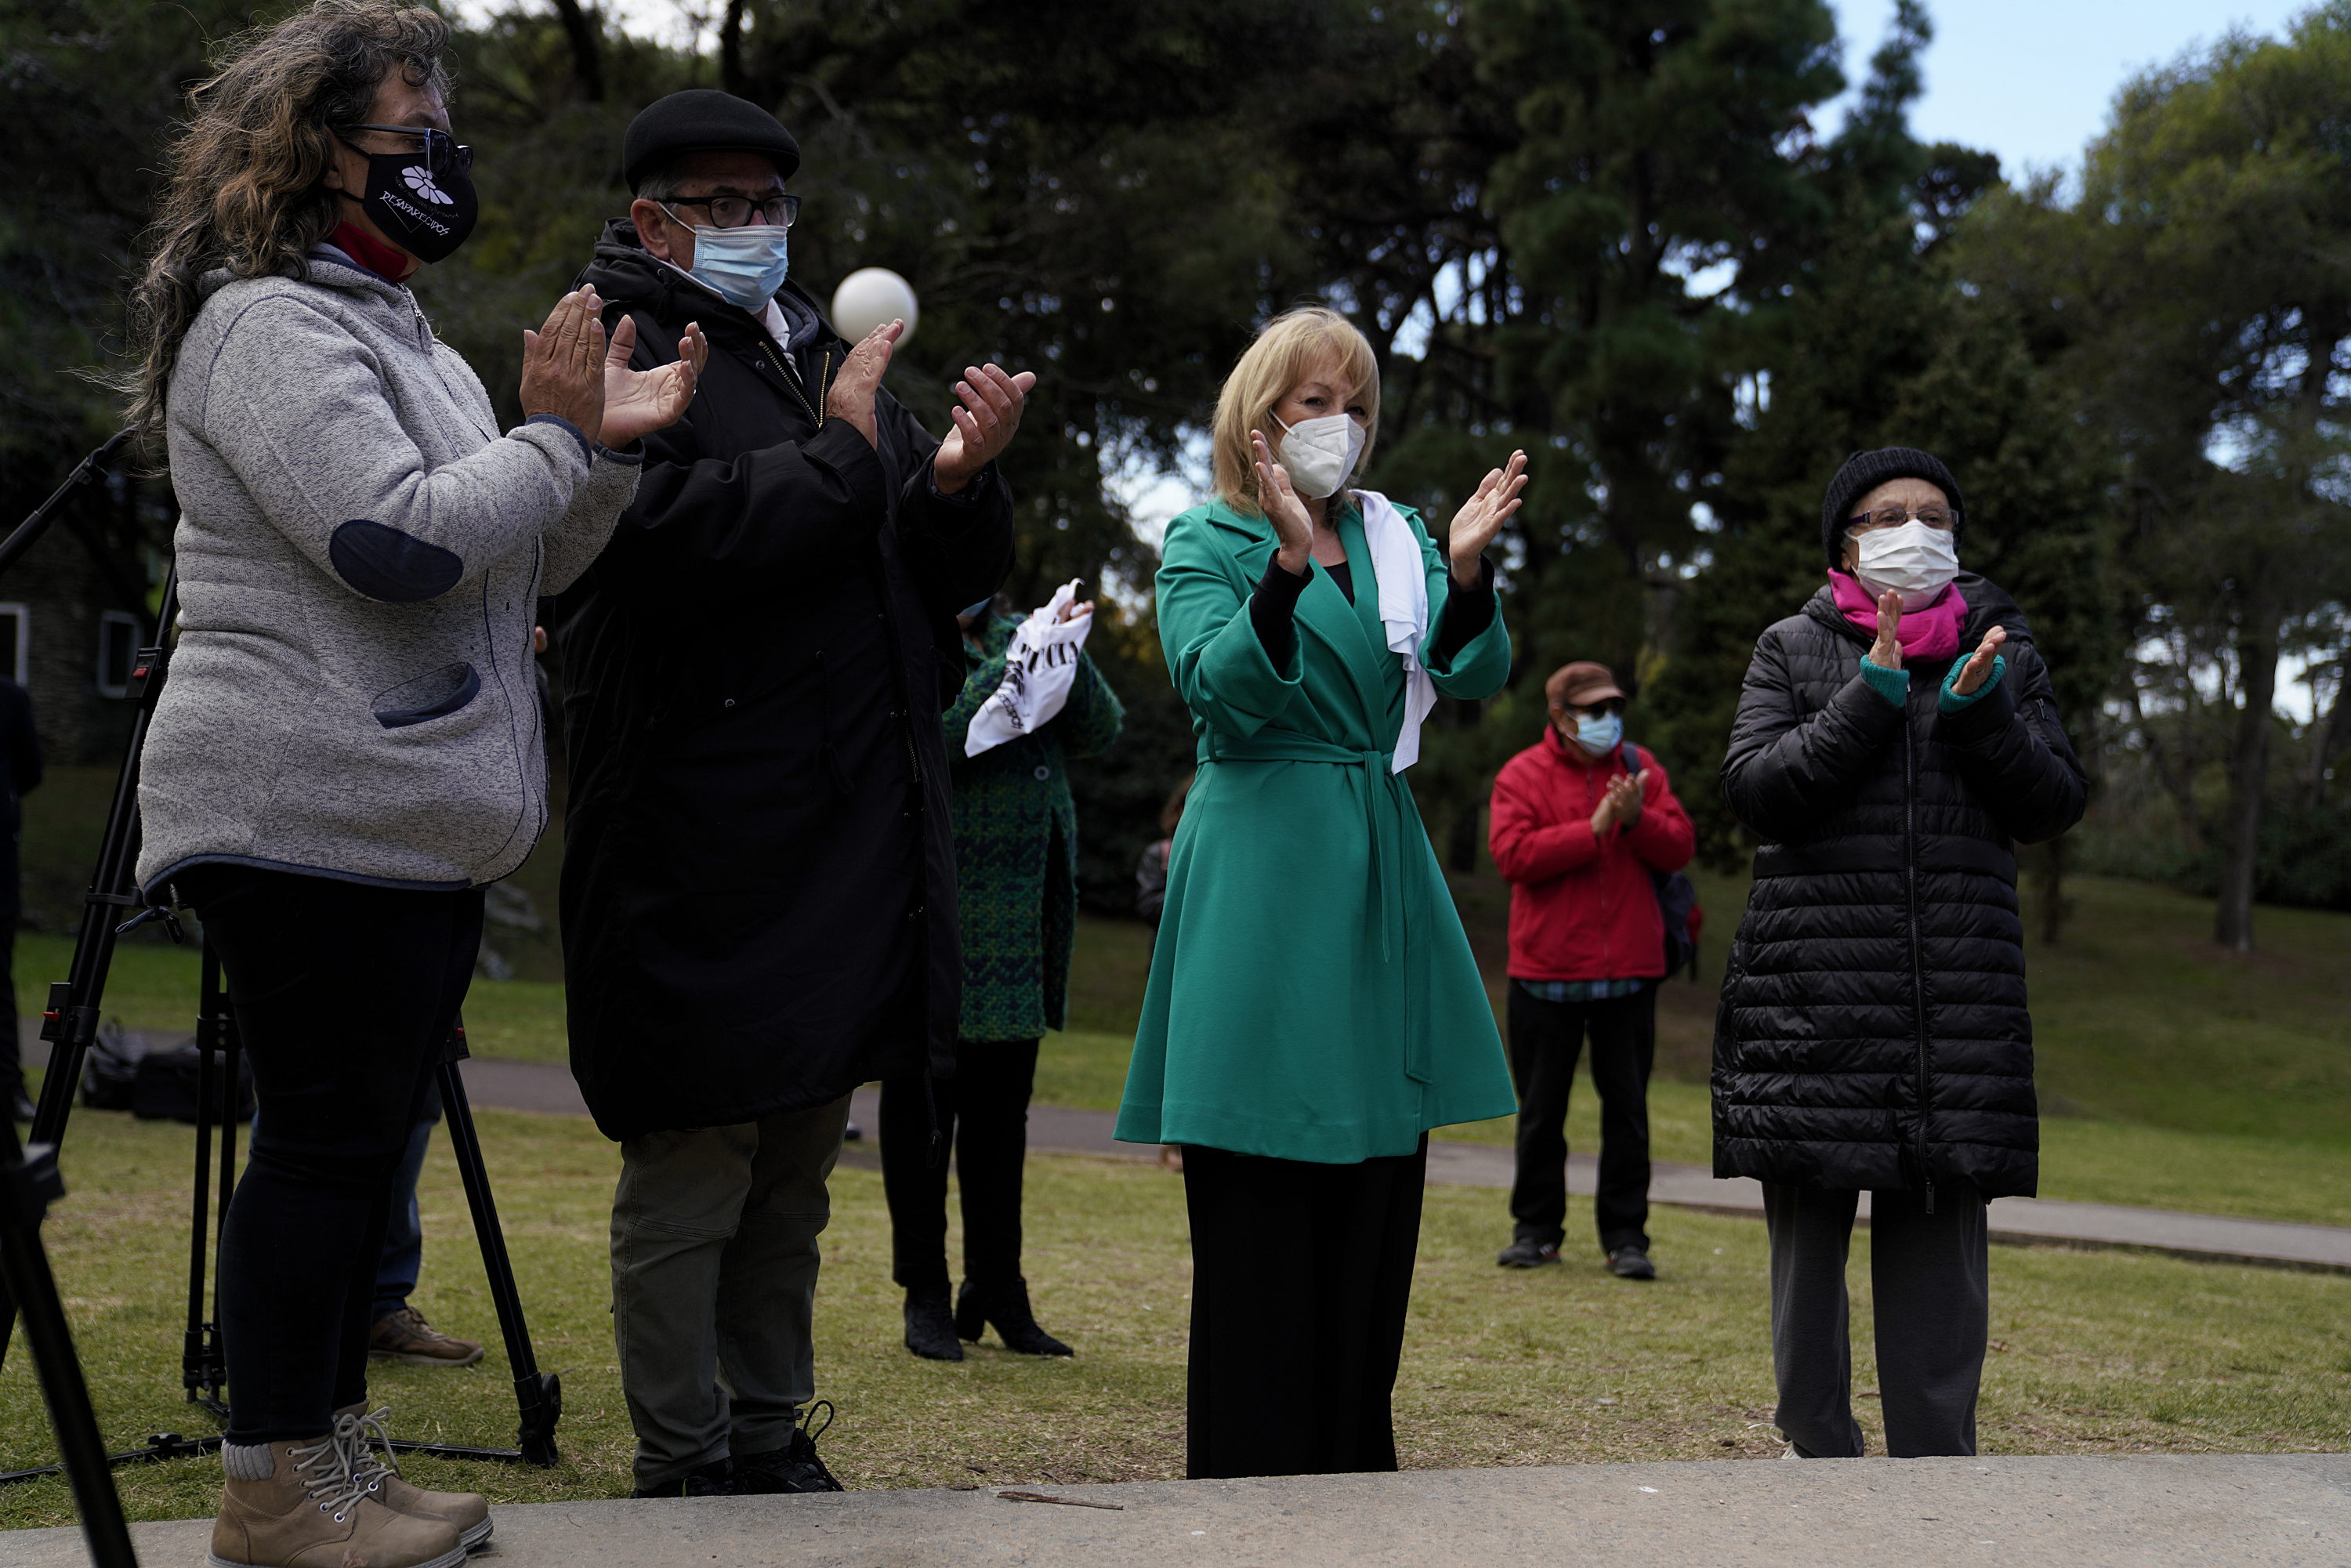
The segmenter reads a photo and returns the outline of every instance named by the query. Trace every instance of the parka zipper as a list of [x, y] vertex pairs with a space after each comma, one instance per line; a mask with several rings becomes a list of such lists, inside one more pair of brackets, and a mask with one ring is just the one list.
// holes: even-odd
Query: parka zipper
[[[799, 377], [778, 352], [772, 341], [763, 331], [759, 340], [763, 350], [780, 373], [797, 399], [820, 431], [824, 427], [824, 414], [812, 406], [802, 390]], [[823, 357], [820, 378], [820, 398], [830, 375], [830, 350]]]
[[1935, 1188], [1928, 1160], [1929, 1052], [1924, 998], [1924, 970], [1920, 923], [1916, 811], [1917, 781], [1915, 733], [1906, 703], [1903, 715], [1905, 765], [1905, 871], [1913, 990], [1912, 1000], [1916, 1049], [1917, 1122], [1916, 1145], [1926, 1213], [1935, 1212]]

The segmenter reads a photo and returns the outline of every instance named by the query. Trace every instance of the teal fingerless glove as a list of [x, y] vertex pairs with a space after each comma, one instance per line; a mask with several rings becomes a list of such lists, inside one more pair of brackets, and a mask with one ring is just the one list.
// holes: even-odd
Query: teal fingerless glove
[[1910, 677], [1907, 669], [1886, 669], [1876, 664], [1864, 653], [1859, 664], [1860, 674], [1872, 689], [1897, 708], [1906, 707]]
[[[1955, 684], [1969, 661], [1961, 659], [1952, 664], [1938, 695], [1938, 706], [1939, 714], [1949, 715], [1962, 711], [1991, 692], [2000, 685], [2006, 668], [2004, 655], [1996, 655], [1990, 675], [1974, 692], [1962, 695], [1955, 692]], [[1865, 660], [1865, 673], [1870, 668]]]

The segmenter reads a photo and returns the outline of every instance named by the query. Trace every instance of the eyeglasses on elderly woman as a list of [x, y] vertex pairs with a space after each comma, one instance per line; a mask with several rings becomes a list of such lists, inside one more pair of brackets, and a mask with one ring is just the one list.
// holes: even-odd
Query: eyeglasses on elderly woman
[[1947, 507], [1934, 504], [1911, 509], [1896, 504], [1848, 517], [1846, 532], [1851, 536], [1900, 527], [1914, 519], [1934, 529], [1947, 531], [1956, 528], [1959, 514]]

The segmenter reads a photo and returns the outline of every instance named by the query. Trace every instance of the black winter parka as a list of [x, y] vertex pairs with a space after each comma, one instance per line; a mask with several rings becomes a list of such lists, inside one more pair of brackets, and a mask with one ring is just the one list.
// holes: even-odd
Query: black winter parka
[[1996, 690], [1952, 716], [1939, 714], [1937, 700], [1952, 660], [1912, 662], [1907, 711], [1898, 710], [1861, 679], [1858, 662], [1871, 640], [1836, 608], [1828, 587], [1761, 636], [1747, 675], [1720, 781], [1730, 810], [1760, 840], [1752, 894], [1729, 956], [1718, 1018], [1712, 1080], [1716, 1174], [1823, 1188], [1974, 1187], [1986, 1197], [2032, 1194], [2037, 1183], [2038, 1130], [2012, 841], [2041, 841], [2071, 828], [2085, 809], [2086, 781], [2062, 728], [2046, 669], [2011, 599], [1983, 578], [1963, 573], [1957, 583], [1969, 606], [1959, 657], [1969, 654], [1994, 622], [2007, 627], [2006, 674]]
[[930, 468], [939, 443], [885, 392], [876, 393], [877, 449], [844, 420], [823, 415], [827, 388], [848, 351], [808, 298], [788, 284], [787, 315], [799, 322], [787, 354], [754, 319], [642, 250], [632, 225], [614, 223], [581, 277], [637, 324], [636, 367], [671, 362], [686, 323], [699, 320], [712, 349], [692, 407], [680, 423], [648, 438], [641, 486], [601, 559], [558, 604], [569, 771], [561, 905], [572, 1066], [598, 1126], [610, 1137], [738, 1123], [836, 1100], [862, 1082], [951, 1062], [961, 976], [950, 808], [939, 714], [961, 688], [965, 665], [955, 611], [995, 591], [1011, 563], [1011, 497], [991, 465], [956, 497], [937, 493]]

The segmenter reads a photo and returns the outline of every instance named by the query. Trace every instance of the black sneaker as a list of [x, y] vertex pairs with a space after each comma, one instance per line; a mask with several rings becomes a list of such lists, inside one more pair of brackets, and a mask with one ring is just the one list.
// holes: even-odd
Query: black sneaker
[[[734, 1488], [737, 1495], [826, 1492], [838, 1492], [845, 1490], [818, 1455], [814, 1438], [829, 1428], [834, 1413], [830, 1401], [818, 1401], [808, 1407], [801, 1425], [794, 1429], [786, 1447], [763, 1454], [740, 1457], [735, 1460]], [[821, 1404], [826, 1413], [826, 1423], [812, 1433], [808, 1427], [817, 1405]]]
[[735, 1490], [733, 1460], [722, 1458], [687, 1472], [684, 1475], [649, 1488], [640, 1487], [632, 1494], [636, 1499], [694, 1498], [732, 1495]]
[[1521, 1238], [1515, 1240], [1498, 1256], [1498, 1266], [1530, 1269], [1561, 1262], [1558, 1246], [1527, 1238]]
[[1608, 1254], [1606, 1266], [1611, 1273], [1621, 1278], [1638, 1280], [1654, 1280], [1656, 1276], [1656, 1268], [1644, 1249], [1635, 1245], [1627, 1244], [1615, 1249]]

